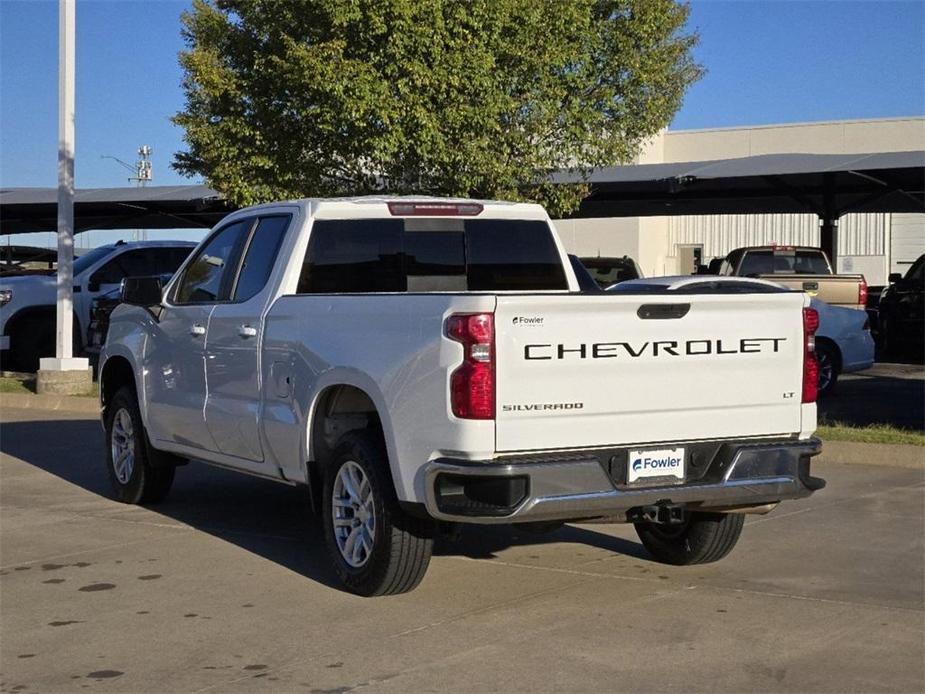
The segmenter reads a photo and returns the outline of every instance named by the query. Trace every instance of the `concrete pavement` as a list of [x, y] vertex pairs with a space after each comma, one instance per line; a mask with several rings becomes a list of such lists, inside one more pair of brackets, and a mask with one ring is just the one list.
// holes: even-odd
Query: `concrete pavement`
[[807, 501], [787, 503], [767, 517], [749, 517], [740, 546], [721, 563], [698, 567], [670, 567], [651, 562], [629, 526], [575, 525], [543, 537], [503, 529], [473, 528], [457, 542], [443, 541], [421, 587], [410, 595], [364, 600], [335, 589], [318, 530], [300, 490], [194, 464], [180, 470], [170, 499], [156, 508], [127, 507], [107, 500], [99, 424], [88, 415], [3, 408], [0, 444], [0, 691], [32, 692], [447, 691], [922, 691], [925, 686], [925, 545], [925, 474], [922, 470], [831, 464], [814, 469], [830, 486]]

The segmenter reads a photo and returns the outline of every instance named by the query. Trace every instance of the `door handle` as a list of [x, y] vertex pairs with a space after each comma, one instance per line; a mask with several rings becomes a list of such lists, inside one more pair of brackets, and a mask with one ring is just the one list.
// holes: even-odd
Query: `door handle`
[[206, 331], [205, 327], [199, 324], [193, 324], [190, 328], [190, 334], [193, 336], [201, 336], [205, 335]]
[[257, 329], [249, 325], [244, 324], [239, 327], [238, 332], [239, 336], [243, 338], [248, 338], [257, 336]]

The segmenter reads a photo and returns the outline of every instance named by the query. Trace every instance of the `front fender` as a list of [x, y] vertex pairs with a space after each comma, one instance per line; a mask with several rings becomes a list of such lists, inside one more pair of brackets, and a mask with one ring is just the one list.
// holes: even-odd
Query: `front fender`
[[115, 358], [124, 358], [131, 367], [140, 411], [144, 425], [148, 429], [148, 414], [145, 379], [140, 366], [143, 362], [147, 342], [154, 319], [148, 311], [138, 307], [124, 305], [116, 308], [112, 315], [106, 341], [101, 350], [99, 365], [100, 382], [99, 384], [101, 405], [104, 404], [106, 366], [108, 361]]

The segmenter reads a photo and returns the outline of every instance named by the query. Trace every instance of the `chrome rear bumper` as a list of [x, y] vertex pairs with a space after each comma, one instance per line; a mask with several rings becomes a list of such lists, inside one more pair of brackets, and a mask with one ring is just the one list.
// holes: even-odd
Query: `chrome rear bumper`
[[[426, 509], [432, 517], [443, 520], [483, 524], [620, 517], [634, 508], [660, 504], [681, 505], [702, 510], [760, 506], [784, 500], [806, 497], [825, 486], [825, 481], [809, 475], [809, 459], [821, 451], [821, 441], [813, 438], [803, 441], [735, 442], [724, 444], [701, 479], [683, 484], [646, 486], [620, 484], [605, 468], [600, 451], [571, 452], [558, 457], [471, 462], [448, 459], [434, 460], [425, 467]], [[493, 505], [471, 500], [471, 496], [486, 495], [500, 500]]]

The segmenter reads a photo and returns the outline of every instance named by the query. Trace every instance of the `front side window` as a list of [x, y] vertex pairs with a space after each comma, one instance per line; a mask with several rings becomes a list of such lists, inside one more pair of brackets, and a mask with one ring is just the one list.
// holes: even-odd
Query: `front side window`
[[404, 219], [319, 220], [314, 223], [299, 285], [299, 293], [370, 293], [393, 292], [566, 290], [568, 286], [561, 259], [548, 224], [541, 221], [408, 218]]
[[73, 271], [75, 276], [87, 271], [92, 265], [108, 255], [114, 252], [115, 248], [111, 245], [95, 247], [74, 260]]
[[216, 232], [184, 270], [183, 276], [177, 286], [174, 299], [178, 303], [209, 303], [226, 300], [229, 296], [235, 270], [235, 260], [239, 255], [240, 246], [245, 240], [253, 220], [245, 219], [231, 224]]

